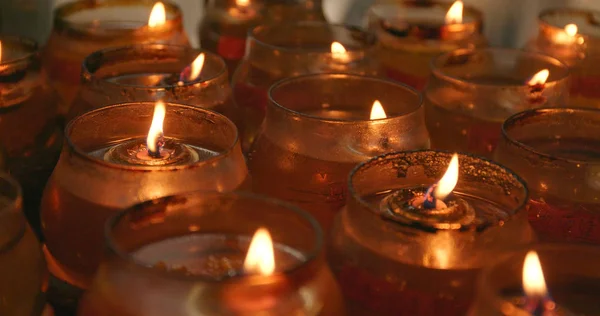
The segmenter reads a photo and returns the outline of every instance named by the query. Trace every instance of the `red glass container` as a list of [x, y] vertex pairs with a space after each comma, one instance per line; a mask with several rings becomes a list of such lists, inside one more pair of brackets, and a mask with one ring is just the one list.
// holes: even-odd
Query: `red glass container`
[[[340, 292], [326, 263], [323, 250], [323, 235], [317, 222], [306, 213], [285, 203], [241, 193], [222, 194], [206, 192], [197, 192], [189, 194], [172, 196], [139, 204], [115, 216], [108, 222], [106, 233], [107, 255], [96, 276], [92, 287], [80, 304], [79, 315], [107, 316], [118, 315], [145, 316], [172, 315], [192, 316], [199, 315], [344, 315]], [[250, 274], [243, 270], [243, 264], [252, 234], [259, 228], [265, 229], [273, 236], [275, 272], [267, 275]]]
[[523, 112], [511, 117], [503, 124], [502, 137], [494, 155], [495, 159], [511, 168], [526, 180], [531, 190], [531, 197], [529, 213], [529, 221], [541, 240], [550, 241], [582, 242], [600, 244], [600, 162], [598, 158], [600, 154], [600, 110], [594, 109], [557, 108], [553, 109], [546, 108]]
[[[232, 98], [226, 67], [223, 61], [220, 57], [205, 51], [193, 49], [186, 46], [176, 46], [160, 44], [146, 44], [114, 48], [110, 48], [93, 53], [84, 60], [82, 67], [82, 86], [72, 106], [68, 118], [72, 118], [78, 115], [94, 109], [118, 103], [160, 100], [205, 108], [221, 113], [237, 123], [239, 115]], [[201, 53], [204, 57], [198, 78], [190, 79], [194, 62]]]
[[386, 74], [389, 78], [408, 84], [420, 90], [424, 89], [430, 70], [430, 61], [440, 54], [461, 48], [473, 48], [486, 46], [486, 41], [482, 33], [482, 15], [480, 11], [468, 6], [464, 7], [461, 23], [445, 24], [445, 17], [452, 3], [435, 1], [401, 0], [378, 0], [370, 8], [368, 14], [369, 29], [374, 32], [379, 41], [377, 53]]
[[121, 104], [102, 108], [83, 114], [70, 122], [66, 129], [66, 142], [60, 159], [44, 192], [41, 214], [46, 245], [45, 250], [51, 273], [58, 280], [78, 288], [87, 288], [96, 269], [102, 258], [104, 222], [118, 210], [141, 201], [192, 190], [208, 189], [222, 191], [230, 191], [241, 187], [247, 177], [247, 171], [238, 140], [237, 131], [233, 123], [222, 115], [204, 109], [166, 102], [165, 135], [159, 157], [155, 158], [147, 153], [146, 138], [152, 120], [154, 103], [146, 102]]
[[[465, 151], [490, 157], [500, 137], [500, 128], [503, 121], [513, 114], [529, 109], [546, 106], [563, 106], [568, 102], [569, 76], [568, 67], [556, 59], [545, 55], [517, 50], [494, 48], [473, 50], [466, 49], [458, 50], [437, 57], [432, 63], [431, 77], [425, 91], [425, 106], [427, 127], [431, 135], [432, 148], [456, 151]], [[549, 70], [549, 76], [544, 83], [531, 83], [532, 79], [539, 71]]]
[[[304, 22], [293, 24], [274, 24], [257, 26], [249, 32], [247, 53], [237, 70], [232, 79], [232, 86], [234, 90], [234, 99], [244, 114], [243, 149], [247, 149], [254, 139], [265, 116], [268, 101], [267, 90], [276, 82], [282, 79], [305, 74], [326, 73], [348, 73], [366, 75], [376, 75], [378, 71], [377, 62], [372, 58], [376, 42], [374, 37], [370, 34], [353, 27], [314, 22]], [[332, 53], [332, 43], [336, 41], [344, 46], [346, 53]]]
[[61, 113], [66, 114], [79, 88], [81, 75], [81, 65], [85, 57], [94, 52], [105, 48], [146, 43], [155, 43], [189, 45], [188, 38], [183, 29], [182, 14], [178, 6], [169, 1], [160, 1], [164, 4], [166, 21], [162, 24], [151, 27], [148, 24], [151, 11], [157, 1], [151, 0], [106, 0], [102, 1], [78, 1], [68, 2], [57, 7], [54, 12], [53, 30], [45, 47], [43, 55], [43, 62], [53, 84], [61, 97]]
[[557, 8], [544, 11], [539, 15], [539, 32], [535, 39], [527, 44], [527, 48], [547, 54], [557, 58], [566, 63], [571, 68], [572, 79], [570, 88], [571, 94], [570, 105], [581, 107], [600, 107], [600, 71], [595, 67], [600, 61], [600, 15], [600, 11], [595, 11], [577, 8]]
[[330, 264], [342, 288], [350, 315], [378, 315], [411, 316], [464, 315], [475, 293], [475, 279], [478, 271], [486, 264], [496, 259], [499, 254], [516, 245], [530, 241], [534, 238], [526, 216], [527, 189], [523, 181], [509, 170], [488, 160], [463, 154], [458, 155], [458, 182], [454, 190], [443, 202], [447, 207], [427, 209], [412, 202], [425, 195], [428, 188], [439, 180], [447, 169], [452, 153], [436, 151], [412, 151], [393, 153], [377, 157], [358, 166], [350, 173], [348, 202], [336, 218], [328, 251]]
[[202, 48], [214, 52], [223, 57], [231, 75], [245, 55], [247, 31], [260, 23], [276, 23], [296, 21], [326, 21], [323, 13], [321, 0], [294, 0], [290, 1], [272, 0], [218, 0], [207, 2], [204, 7], [205, 14], [199, 27], [199, 37]]
[[[302, 76], [283, 80], [272, 87], [269, 94], [270, 101], [262, 130], [248, 155], [248, 161], [253, 179], [253, 189], [257, 192], [293, 202], [309, 212], [328, 230], [335, 214], [346, 201], [346, 179], [349, 172], [356, 164], [379, 154], [396, 150], [429, 148], [429, 139], [424, 123], [421, 97], [413, 88], [383, 79], [343, 74], [322, 74]], [[387, 118], [370, 121], [370, 111], [375, 100], [379, 100], [387, 114]]]

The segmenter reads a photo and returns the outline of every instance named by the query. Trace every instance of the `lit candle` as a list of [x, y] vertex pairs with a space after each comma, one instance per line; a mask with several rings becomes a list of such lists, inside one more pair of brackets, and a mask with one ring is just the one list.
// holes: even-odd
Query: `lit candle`
[[440, 210], [448, 208], [448, 205], [443, 201], [453, 190], [458, 182], [459, 166], [458, 155], [454, 154], [451, 159], [448, 168], [441, 179], [435, 184], [429, 187], [422, 196], [415, 197], [411, 202], [411, 205], [418, 208], [433, 209]]
[[187, 82], [192, 82], [198, 80], [204, 66], [205, 61], [205, 57], [204, 53], [200, 53], [192, 63], [188, 66], [180, 73], [178, 85], [182, 86]]
[[159, 2], [155, 3], [149, 16], [148, 23], [148, 27], [153, 28], [160, 27], [164, 25], [167, 19], [166, 15], [166, 11], [163, 3], [159, 1]]
[[576, 24], [570, 24], [565, 25], [563, 32], [558, 32], [552, 36], [555, 44], [564, 45], [570, 45], [576, 43], [583, 44], [584, 38], [580, 36], [577, 36], [578, 28]]
[[464, 6], [461, 0], [456, 0], [447, 12], [445, 18], [445, 24], [449, 25], [452, 24], [462, 24], [463, 18], [463, 12]]
[[334, 41], [331, 45], [331, 50], [332, 58], [333, 62], [346, 63], [350, 61], [349, 55], [345, 47], [340, 43], [336, 41]]
[[228, 9], [228, 12], [231, 18], [230, 22], [239, 23], [243, 21], [243, 20], [247, 20], [255, 18], [257, 14], [257, 10], [252, 6], [250, 0], [235, 0], [235, 6]]

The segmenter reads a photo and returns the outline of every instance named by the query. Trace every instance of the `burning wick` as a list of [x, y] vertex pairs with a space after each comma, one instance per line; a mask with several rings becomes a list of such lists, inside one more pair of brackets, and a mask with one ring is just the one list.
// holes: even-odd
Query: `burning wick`
[[255, 233], [251, 241], [244, 263], [244, 271], [248, 274], [256, 274], [266, 276], [272, 275], [275, 270], [275, 264], [273, 244], [269, 231], [267, 229], [260, 227]]
[[458, 176], [459, 166], [458, 155], [454, 154], [444, 175], [437, 183], [429, 187], [423, 196], [420, 196], [414, 199], [411, 203], [414, 207], [418, 207], [421, 205], [426, 209], [444, 209], [448, 207], [442, 200], [446, 198], [454, 189], [458, 181]]
[[375, 120], [388, 118], [387, 117], [386, 113], [382, 105], [379, 100], [375, 100], [372, 106], [372, 108], [370, 114], [370, 120]]
[[147, 147], [148, 155], [153, 158], [161, 158], [161, 149], [164, 144], [163, 124], [166, 113], [166, 109], [164, 103], [161, 101], [157, 101], [155, 105], [154, 113], [152, 122], [148, 134], [146, 143]]
[[336, 41], [333, 41], [331, 45], [331, 51], [332, 57], [335, 61], [342, 62], [348, 62], [349, 60], [349, 56], [345, 47], [340, 43]]
[[461, 24], [463, 21], [463, 10], [464, 6], [462, 0], [458, 0], [453, 3], [453, 4], [449, 9], [445, 17], [445, 23], [448, 24]]
[[149, 27], [152, 28], [164, 25], [166, 21], [166, 12], [164, 4], [161, 2], [157, 2], [153, 7], [149, 17], [148, 24]]
[[547, 69], [543, 69], [535, 74], [529, 81], [528, 79], [527, 85], [529, 85], [531, 93], [535, 93], [536, 95], [531, 101], [543, 101], [544, 99], [537, 100], [537, 97], [541, 97], [541, 96], [537, 94], [543, 91], [548, 78], [549, 78], [549, 70]]
[[[193, 82], [199, 78], [203, 68], [205, 60], [205, 54], [201, 52], [191, 64], [184, 68], [184, 70], [180, 73], [178, 85], [183, 85], [185, 81], [189, 82]], [[187, 80], [185, 79], [187, 76]]]
[[522, 275], [523, 289], [527, 297], [525, 309], [532, 315], [555, 315], [554, 313], [557, 307], [554, 301], [549, 296], [543, 272], [539, 258], [535, 251], [529, 251], [526, 256], [523, 267]]

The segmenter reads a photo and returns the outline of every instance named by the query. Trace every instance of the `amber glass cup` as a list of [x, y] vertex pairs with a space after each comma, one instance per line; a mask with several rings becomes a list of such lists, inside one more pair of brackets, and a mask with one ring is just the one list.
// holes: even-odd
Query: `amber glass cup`
[[47, 285], [47, 271], [40, 245], [22, 213], [22, 206], [23, 202], [21, 188], [15, 180], [6, 174], [0, 172], [0, 295], [2, 299], [0, 303], [0, 315], [28, 316], [41, 314], [45, 303], [44, 295]]
[[[244, 120], [245, 129], [242, 134], [244, 138], [242, 142], [245, 151], [253, 141], [264, 118], [268, 102], [267, 90], [276, 82], [282, 79], [305, 74], [328, 73], [348, 73], [366, 75], [374, 75], [378, 73], [377, 62], [372, 58], [376, 42], [374, 37], [370, 34], [353, 27], [314, 22], [303, 22], [294, 24], [273, 24], [257, 26], [248, 33], [248, 51], [232, 79], [235, 101], [245, 115]], [[335, 41], [343, 45], [347, 51], [346, 53], [331, 53], [332, 45]]]
[[149, 18], [152, 8], [157, 1], [151, 0], [106, 0], [104, 1], [78, 1], [68, 2], [56, 8], [54, 14], [53, 30], [44, 50], [43, 62], [53, 84], [61, 97], [61, 113], [66, 114], [79, 88], [81, 72], [81, 65], [85, 57], [96, 51], [109, 47], [148, 43], [158, 43], [184, 45], [189, 45], [187, 36], [184, 31], [181, 11], [176, 5], [169, 1], [161, 1], [165, 7], [166, 19], [164, 23], [152, 27], [148, 26]]
[[[93, 53], [84, 60], [82, 67], [82, 86], [71, 108], [68, 119], [97, 108], [118, 103], [161, 100], [171, 102], [206, 108], [223, 114], [236, 123], [238, 114], [233, 103], [226, 67], [222, 59], [218, 56], [205, 51], [193, 49], [186, 46], [177, 46], [158, 44], [146, 44], [114, 48], [110, 48]], [[204, 59], [199, 76], [190, 80], [192, 64], [200, 54], [204, 54]]]
[[531, 197], [529, 213], [529, 221], [542, 241], [588, 242], [600, 245], [600, 110], [592, 109], [560, 108], [552, 109], [547, 108], [522, 112], [508, 119], [503, 126], [502, 137], [494, 156], [496, 160], [511, 168], [526, 180], [531, 190]]
[[165, 135], [163, 151], [168, 156], [154, 159], [144, 159], [145, 147], [146, 136], [153, 116], [153, 102], [139, 102], [122, 104], [101, 108], [84, 114], [71, 121], [66, 129], [66, 142], [60, 159], [45, 190], [42, 206], [43, 233], [46, 239], [46, 255], [51, 273], [59, 280], [79, 288], [87, 288], [102, 257], [104, 222], [118, 210], [144, 200], [194, 190], [206, 190], [229, 191], [239, 188], [247, 178], [247, 171], [234, 124], [224, 116], [204, 109], [176, 104], [166, 103]]
[[[79, 315], [111, 316], [116, 315], [146, 316], [171, 315], [191, 316], [200, 315], [344, 315], [340, 292], [326, 263], [323, 251], [323, 235], [317, 222], [305, 212], [282, 202], [241, 193], [225, 193], [195, 192], [149, 201], [135, 206], [115, 216], [108, 222], [105, 240], [108, 250], [91, 288], [80, 304]], [[244, 272], [244, 261], [253, 233], [261, 227], [269, 231], [273, 239], [275, 271], [268, 275], [257, 275]]]
[[482, 33], [482, 15], [480, 11], [468, 6], [464, 7], [462, 23], [445, 24], [444, 18], [452, 3], [435, 1], [397, 0], [378, 0], [369, 8], [368, 17], [369, 30], [373, 32], [379, 40], [378, 44], [377, 55], [387, 77], [410, 85], [420, 90], [424, 89], [430, 70], [430, 61], [439, 54], [462, 48], [473, 48], [486, 46], [486, 41]]
[[62, 142], [62, 132], [59, 126], [57, 97], [41, 67], [38, 48], [36, 43], [26, 39], [16, 37], [0, 36], [2, 58], [0, 64], [0, 148], [1, 164], [6, 166], [8, 172], [19, 181], [23, 189], [23, 205], [26, 216], [35, 231], [39, 232], [40, 227], [39, 214], [39, 207], [43, 189], [58, 159]]
[[[600, 290], [600, 272], [597, 268], [600, 263], [600, 250], [597, 246], [565, 244], [542, 244], [510, 252], [500, 258], [493, 264], [485, 268], [479, 277], [476, 299], [469, 312], [468, 316], [477, 316], [481, 315], [492, 316], [551, 315], [573, 315], [590, 316], [600, 314], [600, 305], [597, 298], [597, 294]], [[546, 313], [532, 313], [531, 298], [524, 295], [523, 282], [523, 268], [526, 255], [533, 250], [538, 256], [542, 270], [547, 292], [542, 299], [546, 301]]]
[[449, 208], [424, 209], [411, 202], [425, 193], [428, 187], [440, 180], [447, 169], [452, 153], [435, 151], [411, 151], [393, 153], [377, 157], [356, 167], [350, 174], [348, 202], [336, 218], [328, 251], [330, 265], [339, 282], [346, 300], [347, 308], [351, 315], [462, 316], [467, 310], [474, 293], [475, 280], [478, 270], [506, 249], [532, 240], [533, 233], [527, 222], [525, 207], [527, 200], [527, 190], [523, 181], [509, 170], [488, 160], [459, 153], [458, 182], [452, 193], [443, 201]]
[[201, 47], [217, 54], [224, 58], [230, 73], [233, 73], [244, 56], [246, 47], [246, 39], [248, 30], [259, 24], [267, 22], [276, 23], [296, 21], [325, 21], [321, 0], [294, 0], [290, 1], [270, 0], [227, 0], [223, 1], [209, 1], [204, 5], [205, 14], [199, 27], [199, 36]]
[[[348, 173], [356, 164], [379, 154], [396, 150], [428, 148], [429, 139], [424, 123], [422, 101], [417, 91], [407, 86], [383, 79], [344, 74], [321, 74], [301, 76], [280, 81], [271, 88], [269, 95], [270, 100], [264, 125], [249, 154], [249, 165], [253, 178], [253, 188], [258, 192], [295, 203], [311, 213], [327, 231], [335, 214], [346, 201], [346, 180]], [[379, 100], [387, 113], [387, 119], [370, 120], [369, 113], [375, 100]]]
[[576, 8], [556, 8], [543, 11], [539, 16], [539, 31], [536, 37], [527, 44], [527, 48], [555, 57], [566, 63], [571, 69], [572, 78], [570, 88], [571, 96], [569, 104], [573, 106], [584, 107], [600, 107], [600, 70], [596, 67], [600, 62], [600, 11], [594, 11]]
[[[472, 50], [466, 49], [457, 50], [440, 56], [433, 60], [431, 77], [425, 91], [425, 106], [427, 127], [431, 135], [432, 147], [437, 149], [469, 152], [490, 157], [500, 137], [501, 123], [513, 114], [532, 108], [547, 106], [562, 106], [567, 102], [568, 92], [568, 78], [569, 72], [567, 66], [556, 59], [545, 55], [518, 50], [492, 48]], [[533, 76], [545, 69], [549, 71], [549, 76], [545, 83], [529, 84]]]

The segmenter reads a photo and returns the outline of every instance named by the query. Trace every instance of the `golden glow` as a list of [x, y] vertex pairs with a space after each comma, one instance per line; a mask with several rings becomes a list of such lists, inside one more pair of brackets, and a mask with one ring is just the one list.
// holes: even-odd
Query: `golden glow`
[[373, 102], [372, 108], [370, 114], [370, 120], [374, 120], [387, 118], [387, 116], [381, 103], [379, 103], [381, 102], [377, 100]]
[[237, 0], [235, 1], [237, 6], [241, 7], [245, 7], [249, 6], [250, 2], [250, 0]]
[[157, 145], [157, 141], [159, 137], [163, 136], [163, 124], [166, 112], [165, 104], [161, 101], [157, 101], [155, 105], [154, 113], [153, 118], [147, 138], [147, 147], [150, 152], [155, 152], [158, 150]]
[[573, 24], [569, 24], [565, 26], [564, 30], [567, 35], [571, 37], [573, 37], [578, 33], [578, 29], [577, 25]]
[[153, 7], [149, 17], [148, 24], [149, 27], [155, 27], [163, 25], [166, 21], [166, 12], [164, 4], [161, 2], [157, 2]]
[[189, 77], [189, 81], [193, 81], [197, 79], [202, 71], [205, 60], [205, 56], [203, 52], [197, 56], [197, 57], [193, 62], [191, 66], [191, 72]]
[[266, 228], [259, 228], [255, 233], [250, 244], [244, 263], [244, 269], [246, 273], [265, 275], [265, 276], [273, 274], [275, 270], [275, 263], [273, 245], [270, 234]]
[[349, 57], [346, 48], [340, 43], [336, 41], [334, 41], [331, 45], [331, 51], [333, 58], [339, 61], [347, 61]]
[[445, 23], [448, 24], [458, 24], [462, 23], [463, 17], [463, 10], [464, 6], [462, 0], [458, 0], [453, 3], [453, 4], [448, 11], [445, 17]]
[[458, 181], [459, 166], [458, 155], [454, 154], [445, 173], [438, 183], [435, 189], [434, 193], [435, 197], [439, 199], [443, 199], [451, 193], [455, 187]]
[[549, 76], [549, 70], [547, 69], [543, 69], [537, 73], [528, 81], [528, 85], [538, 85], [545, 84]]
[[543, 272], [539, 258], [535, 251], [529, 251], [526, 256], [523, 267], [523, 276], [522, 274], [523, 282], [523, 288], [526, 295], [530, 297], [542, 297], [546, 296], [547, 292], [546, 283], [544, 277]]
[[2, 60], [2, 45], [0, 41], [0, 63]]

